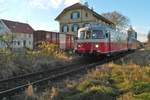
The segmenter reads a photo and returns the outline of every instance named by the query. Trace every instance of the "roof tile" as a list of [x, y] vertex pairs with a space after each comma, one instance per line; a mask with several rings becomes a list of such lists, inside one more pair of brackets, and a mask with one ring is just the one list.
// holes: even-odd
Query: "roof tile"
[[28, 33], [32, 34], [34, 30], [29, 24], [18, 22], [6, 20], [2, 19], [2, 20], [6, 26], [10, 29], [11, 32], [16, 33]]

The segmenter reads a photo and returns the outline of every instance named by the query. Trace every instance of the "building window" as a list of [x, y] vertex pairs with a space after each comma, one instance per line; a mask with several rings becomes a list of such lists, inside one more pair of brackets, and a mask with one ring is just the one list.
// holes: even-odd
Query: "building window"
[[29, 41], [29, 45], [31, 45], [31, 41]]
[[80, 12], [75, 12], [71, 13], [71, 19], [76, 19], [80, 18]]
[[13, 41], [13, 44], [16, 45], [17, 45], [17, 41]]
[[76, 24], [75, 24], [73, 25], [72, 26], [72, 32], [77, 32], [79, 28], [80, 27]]
[[18, 45], [19, 47], [20, 43], [18, 40]]
[[29, 34], [29, 38], [31, 38], [31, 34]]
[[64, 25], [62, 28], [62, 32], [68, 32], [69, 30], [69, 29], [68, 25]]

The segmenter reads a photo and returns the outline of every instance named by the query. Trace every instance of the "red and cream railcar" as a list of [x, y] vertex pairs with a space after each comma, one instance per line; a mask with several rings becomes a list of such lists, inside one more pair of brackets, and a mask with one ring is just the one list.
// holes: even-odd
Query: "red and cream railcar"
[[84, 28], [80, 28], [78, 32], [78, 35], [77, 46], [75, 50], [77, 53], [82, 54], [91, 54], [95, 53], [102, 54], [109, 54], [111, 53], [124, 51], [128, 50], [127, 38], [127, 33], [125, 33], [117, 31], [116, 30], [106, 26], [98, 25], [96, 26], [89, 26]]

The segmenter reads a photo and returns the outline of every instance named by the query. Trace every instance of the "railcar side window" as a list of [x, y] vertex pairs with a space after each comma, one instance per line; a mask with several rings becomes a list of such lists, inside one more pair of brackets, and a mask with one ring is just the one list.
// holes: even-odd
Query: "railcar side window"
[[88, 31], [86, 33], [86, 39], [90, 39], [91, 35], [91, 33], [92, 32]]
[[106, 32], [106, 38], [109, 38], [109, 32]]
[[104, 38], [103, 31], [101, 30], [93, 30], [92, 38], [95, 39], [100, 39]]

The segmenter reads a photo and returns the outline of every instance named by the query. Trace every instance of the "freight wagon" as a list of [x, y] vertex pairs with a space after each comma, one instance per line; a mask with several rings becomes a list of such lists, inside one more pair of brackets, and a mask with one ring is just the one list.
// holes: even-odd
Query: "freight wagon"
[[36, 30], [38, 31], [34, 31], [33, 35], [34, 39], [34, 48], [36, 49], [39, 44], [43, 41], [59, 45], [59, 48], [63, 50], [73, 50], [74, 48], [74, 36], [70, 34], [64, 34], [57, 32], [46, 31], [40, 30]]
[[44, 41], [47, 42], [59, 45], [59, 33], [57, 32], [46, 31], [40, 30], [36, 30], [38, 31], [34, 31], [33, 35], [34, 39], [34, 48], [38, 48], [37, 47], [40, 43]]

